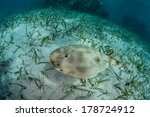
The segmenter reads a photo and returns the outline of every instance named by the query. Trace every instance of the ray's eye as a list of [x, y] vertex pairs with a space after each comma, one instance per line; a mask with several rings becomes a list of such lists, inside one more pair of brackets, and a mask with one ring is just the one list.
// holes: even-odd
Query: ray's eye
[[96, 58], [96, 60], [95, 58], [96, 62], [100, 62], [100, 58]]
[[65, 54], [66, 59], [68, 56], [68, 54]]

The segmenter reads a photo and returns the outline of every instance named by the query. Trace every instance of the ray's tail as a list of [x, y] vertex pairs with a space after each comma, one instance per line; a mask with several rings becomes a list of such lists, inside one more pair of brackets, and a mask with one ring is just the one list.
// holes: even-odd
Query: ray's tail
[[120, 67], [124, 66], [122, 65], [124, 64], [120, 61], [116, 59], [113, 59], [113, 58], [109, 56], [105, 56], [106, 61], [110, 64]]

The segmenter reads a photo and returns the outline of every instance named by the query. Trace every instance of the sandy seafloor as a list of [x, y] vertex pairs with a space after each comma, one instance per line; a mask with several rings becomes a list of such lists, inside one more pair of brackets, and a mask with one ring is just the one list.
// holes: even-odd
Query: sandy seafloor
[[[105, 20], [98, 17], [66, 10], [56, 10], [49, 8], [45, 9], [34, 10], [29, 12], [19, 13], [1, 19], [0, 30], [0, 99], [150, 99], [150, 52], [137, 36], [128, 31]], [[49, 62], [48, 59], [49, 54], [55, 49], [70, 44], [83, 44], [94, 48], [101, 52], [110, 56], [115, 59], [119, 60], [124, 63], [124, 66], [120, 68], [116, 66], [111, 65], [103, 72], [94, 78], [86, 80], [82, 80], [65, 75], [55, 70]]]

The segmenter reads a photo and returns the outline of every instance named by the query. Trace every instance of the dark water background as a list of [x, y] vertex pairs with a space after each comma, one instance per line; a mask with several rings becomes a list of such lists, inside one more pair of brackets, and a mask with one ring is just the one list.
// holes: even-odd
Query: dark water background
[[[56, 7], [61, 7], [68, 8], [72, 10], [77, 10], [82, 12], [86, 12], [91, 14], [101, 16], [115, 23], [123, 26], [129, 30], [139, 35], [146, 43], [150, 43], [150, 0], [1, 0], [0, 3], [0, 16], [7, 15], [9, 15], [16, 12], [20, 12], [22, 10], [30, 10], [36, 8], [42, 8], [52, 6]], [[100, 2], [98, 1], [102, 1], [102, 3]]]

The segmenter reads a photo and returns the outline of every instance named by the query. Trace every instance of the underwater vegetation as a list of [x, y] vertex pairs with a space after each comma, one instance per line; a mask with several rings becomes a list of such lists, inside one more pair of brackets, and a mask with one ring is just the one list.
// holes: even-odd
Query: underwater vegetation
[[[8, 90], [7, 91], [7, 86], [5, 85], [9, 83], [3, 84], [5, 83], [4, 82], [2, 78], [2, 74], [3, 75], [7, 74], [7, 70], [11, 62], [11, 60], [1, 60], [0, 58], [0, 99], [6, 99], [4, 98], [10, 94]], [[8, 82], [10, 81], [8, 80], [4, 80]]]
[[[0, 99], [127, 99], [150, 99], [150, 60], [150, 52], [146, 46], [140, 40], [137, 36], [121, 27], [115, 25], [99, 17], [89, 15], [84, 13], [80, 13], [67, 10], [58, 10], [51, 8], [39, 9], [28, 12], [15, 14], [4, 18], [5, 20], [1, 21], [0, 34], [0, 87], [2, 87], [0, 91]], [[124, 66], [120, 67], [110, 64], [109, 67], [92, 79], [80, 79], [69, 76], [57, 71], [49, 62], [48, 57], [51, 52], [56, 49], [71, 44], [80, 45], [78, 44], [86, 45], [114, 59], [122, 62]]]

